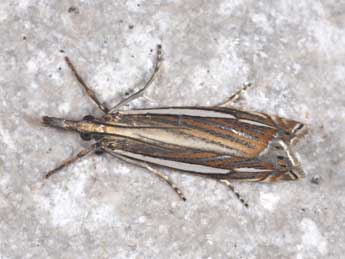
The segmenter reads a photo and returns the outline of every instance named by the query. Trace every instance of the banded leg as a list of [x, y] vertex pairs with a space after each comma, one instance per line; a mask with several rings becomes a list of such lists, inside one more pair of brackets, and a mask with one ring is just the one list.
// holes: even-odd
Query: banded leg
[[117, 110], [122, 106], [142, 96], [144, 93], [152, 83], [156, 75], [159, 70], [162, 58], [162, 49], [161, 45], [157, 45], [156, 55], [156, 59], [153, 72], [152, 73], [149, 79], [144, 86], [144, 87], [140, 89], [126, 98], [120, 101], [120, 102], [110, 109], [110, 113], [111, 113]]
[[135, 165], [137, 165], [146, 169], [152, 173], [157, 176], [162, 180], [166, 182], [176, 193], [183, 201], [186, 201], [186, 198], [183, 193], [169, 177], [161, 172], [155, 169], [148, 164], [144, 162], [137, 161], [114, 153], [106, 150], [104, 150], [108, 153], [113, 156], [114, 156], [119, 159]]
[[250, 206], [248, 204], [235, 189], [234, 187], [229, 180], [223, 179], [219, 180], [219, 181], [225, 184], [235, 195], [240, 202], [247, 208]]
[[221, 103], [215, 106], [221, 107], [224, 107], [233, 105], [247, 89], [248, 89], [253, 85], [250, 83], [244, 83], [242, 87], [228, 98], [228, 99]]
[[60, 165], [54, 169], [48, 172], [45, 176], [46, 179], [50, 177], [52, 175], [56, 173], [65, 167], [75, 162], [85, 156], [94, 151], [98, 148], [98, 143], [96, 143], [87, 148], [82, 150], [76, 155], [63, 161], [61, 165]]
[[66, 55], [65, 60], [67, 64], [78, 81], [83, 87], [86, 92], [86, 93], [96, 104], [104, 113], [108, 113], [109, 110], [104, 103], [101, 103], [98, 99], [95, 93], [91, 88], [87, 86], [85, 82], [79, 74], [70, 60]]
[[183, 201], [186, 201], [186, 198], [182, 192], [174, 183], [168, 176], [157, 170], [156, 170], [147, 164], [145, 168], [154, 174], [159, 177], [167, 183], [177, 194]]

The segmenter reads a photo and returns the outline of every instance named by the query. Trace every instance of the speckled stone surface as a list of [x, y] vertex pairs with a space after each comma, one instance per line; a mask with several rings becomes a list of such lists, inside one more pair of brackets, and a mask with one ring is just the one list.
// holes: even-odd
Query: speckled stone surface
[[[345, 251], [345, 136], [345, 3], [341, 1], [319, 1], [311, 0], [289, 1], [225, 0], [215, 1], [197, 0], [143, 1], [67, 1], [1, 0], [0, 6], [0, 258], [299, 258], [343, 258]], [[143, 85], [152, 70], [155, 46], [160, 43], [163, 47], [164, 60], [159, 75], [146, 96], [131, 103], [129, 108], [138, 107], [182, 105], [211, 105], [221, 102], [245, 82], [251, 82], [256, 86], [246, 93], [237, 106], [245, 109], [261, 111], [305, 122], [309, 127], [309, 134], [294, 148], [302, 163], [307, 176], [303, 181], [271, 184], [236, 183], [236, 187], [250, 204], [249, 209], [244, 208], [225, 187], [215, 181], [165, 170], [185, 193], [188, 202], [181, 202], [168, 186], [144, 170], [109, 157], [92, 155], [67, 168], [47, 181], [43, 179], [44, 174], [65, 159], [89, 144], [75, 134], [44, 127], [40, 123], [41, 116], [47, 115], [77, 119], [87, 114], [101, 115], [100, 111], [85, 95], [64, 62], [63, 57], [68, 54], [82, 75], [98, 94], [102, 101], [115, 104], [130, 91]]]

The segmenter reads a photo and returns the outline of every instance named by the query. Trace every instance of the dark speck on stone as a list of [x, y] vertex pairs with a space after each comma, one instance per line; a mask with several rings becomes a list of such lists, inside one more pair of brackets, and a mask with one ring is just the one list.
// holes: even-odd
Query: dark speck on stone
[[69, 6], [68, 12], [71, 13], [79, 14], [79, 11], [77, 7], [73, 6], [71, 6], [70, 8]]
[[134, 25], [129, 25], [128, 27], [129, 29], [133, 29], [134, 27]]
[[313, 176], [311, 180], [311, 183], [318, 185], [319, 185], [321, 181], [321, 177], [319, 176]]

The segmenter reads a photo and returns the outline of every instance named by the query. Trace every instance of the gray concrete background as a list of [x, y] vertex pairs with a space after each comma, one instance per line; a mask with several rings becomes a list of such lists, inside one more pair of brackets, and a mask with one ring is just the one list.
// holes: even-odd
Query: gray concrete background
[[[344, 149], [345, 90], [345, 3], [341, 1], [319, 1], [311, 0], [289, 1], [236, 1], [177, 0], [163, 1], [67, 1], [1, 0], [0, 6], [0, 258], [299, 258], [343, 258], [345, 251]], [[246, 93], [239, 106], [246, 109], [261, 111], [303, 121], [309, 125], [310, 132], [294, 149], [299, 155], [307, 175], [303, 181], [272, 184], [237, 183], [236, 187], [250, 203], [250, 209], [245, 209], [224, 186], [214, 181], [166, 170], [187, 196], [188, 201], [184, 203], [163, 183], [142, 169], [106, 156], [90, 156], [66, 169], [48, 181], [43, 180], [44, 173], [58, 165], [61, 161], [89, 144], [74, 134], [43, 127], [39, 124], [41, 115], [49, 115], [77, 119], [87, 114], [101, 114], [80, 88], [63, 61], [64, 54], [70, 56], [86, 80], [106, 103], [115, 103], [125, 96], [126, 92], [141, 86], [150, 73], [154, 55], [152, 51], [159, 42], [163, 45], [164, 61], [159, 76], [145, 98], [131, 103], [130, 107], [182, 105], [212, 105], [222, 101], [246, 81], [254, 82], [255, 87]]]

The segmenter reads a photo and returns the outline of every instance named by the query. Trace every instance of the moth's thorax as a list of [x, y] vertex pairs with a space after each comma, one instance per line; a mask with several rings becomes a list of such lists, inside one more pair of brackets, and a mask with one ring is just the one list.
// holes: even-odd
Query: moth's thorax
[[88, 133], [104, 133], [105, 131], [105, 125], [101, 124], [102, 123], [92, 122], [88, 122], [80, 121], [77, 129], [79, 132]]

